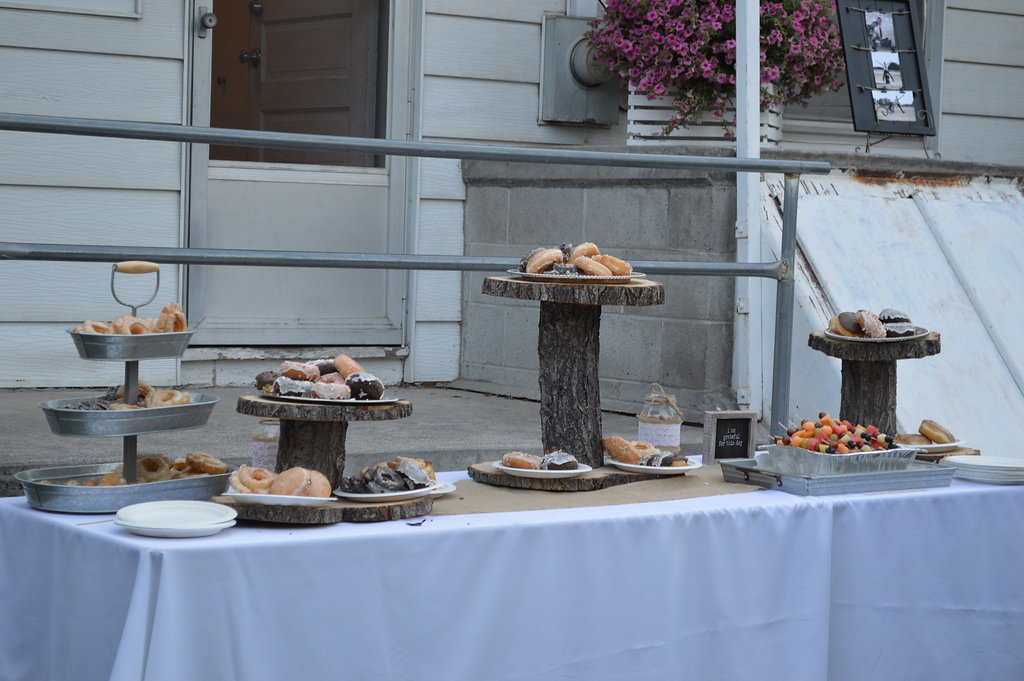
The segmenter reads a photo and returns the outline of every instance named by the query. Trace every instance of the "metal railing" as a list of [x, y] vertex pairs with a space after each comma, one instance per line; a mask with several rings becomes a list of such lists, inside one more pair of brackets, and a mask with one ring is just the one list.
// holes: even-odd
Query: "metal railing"
[[[685, 170], [781, 173], [785, 175], [780, 260], [772, 262], [728, 263], [646, 261], [633, 263], [649, 274], [772, 278], [777, 281], [771, 416], [771, 424], [786, 423], [790, 391], [797, 205], [800, 174], [826, 174], [831, 170], [829, 163], [775, 159], [747, 159], [637, 153], [608, 152], [405, 141], [272, 132], [0, 113], [0, 130], [297, 150], [364, 152], [383, 155]], [[170, 264], [421, 270], [504, 271], [518, 264], [518, 259], [462, 256], [344, 253], [218, 249], [103, 246], [0, 242], [0, 259], [99, 262], [138, 259]]]

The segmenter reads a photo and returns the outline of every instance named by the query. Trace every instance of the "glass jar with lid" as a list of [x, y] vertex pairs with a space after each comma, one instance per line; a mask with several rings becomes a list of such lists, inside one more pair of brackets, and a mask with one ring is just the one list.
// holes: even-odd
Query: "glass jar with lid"
[[638, 440], [650, 443], [660, 450], [666, 452], [679, 452], [681, 441], [681, 427], [683, 419], [682, 413], [676, 405], [675, 397], [667, 394], [661, 385], [654, 383], [651, 387], [651, 392], [645, 399], [643, 409], [637, 414], [638, 424]]

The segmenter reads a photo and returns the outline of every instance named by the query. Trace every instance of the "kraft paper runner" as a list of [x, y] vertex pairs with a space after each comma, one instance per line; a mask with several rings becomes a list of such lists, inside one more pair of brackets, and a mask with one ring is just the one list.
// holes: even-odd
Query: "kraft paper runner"
[[720, 466], [714, 465], [700, 468], [680, 476], [660, 477], [588, 492], [554, 492], [493, 486], [470, 480], [462, 480], [455, 483], [456, 491], [434, 500], [432, 515], [446, 515], [603, 506], [704, 497], [753, 491], [761, 488], [754, 485], [724, 482]]

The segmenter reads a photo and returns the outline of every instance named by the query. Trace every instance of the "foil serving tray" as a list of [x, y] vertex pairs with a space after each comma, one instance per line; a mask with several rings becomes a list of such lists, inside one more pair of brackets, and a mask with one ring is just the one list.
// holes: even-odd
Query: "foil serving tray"
[[780, 473], [803, 475], [821, 475], [896, 471], [906, 469], [915, 459], [920, 450], [911, 447], [846, 454], [826, 454], [797, 447], [778, 445], [770, 445], [762, 448], [766, 453], [756, 458], [764, 460], [764, 465]]
[[200, 393], [191, 393], [191, 400], [189, 404], [129, 410], [85, 410], [67, 408], [71, 405], [102, 397], [98, 395], [91, 398], [75, 398], [44, 401], [38, 405], [44, 412], [52, 432], [58, 435], [88, 437], [125, 436], [201, 427], [206, 424], [214, 406], [219, 400], [217, 396]]
[[75, 513], [113, 513], [125, 506], [148, 501], [181, 500], [205, 500], [223, 493], [227, 487], [232, 467], [224, 474], [195, 476], [173, 480], [117, 486], [72, 486], [40, 482], [47, 479], [55, 483], [70, 479], [87, 479], [115, 471], [121, 463], [104, 463], [25, 470], [15, 474], [14, 478], [21, 483], [29, 506], [42, 510]]
[[187, 347], [195, 331], [143, 334], [136, 335], [84, 333], [68, 330], [82, 359], [109, 361], [130, 361], [159, 358], [180, 357]]
[[905, 467], [895, 469], [878, 469], [869, 471], [834, 473], [805, 473], [783, 472], [774, 467], [771, 461], [765, 460], [768, 455], [762, 455], [752, 459], [728, 459], [720, 462], [724, 480], [728, 482], [747, 483], [800, 496], [819, 496], [839, 494], [880, 492], [949, 486], [956, 470], [954, 466], [910, 460]]

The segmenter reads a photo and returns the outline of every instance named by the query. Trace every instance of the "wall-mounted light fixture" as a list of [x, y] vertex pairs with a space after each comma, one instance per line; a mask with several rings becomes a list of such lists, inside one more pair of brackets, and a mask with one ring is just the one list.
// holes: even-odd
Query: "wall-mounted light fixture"
[[619, 121], [619, 105], [623, 89], [621, 83], [609, 69], [595, 59], [592, 49], [583, 36], [591, 27], [589, 18], [545, 15], [542, 27], [542, 43], [539, 120], [546, 122], [598, 125], [611, 125]]

